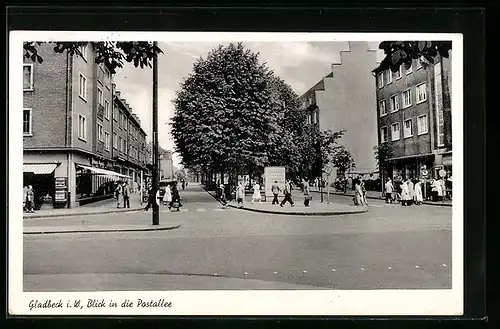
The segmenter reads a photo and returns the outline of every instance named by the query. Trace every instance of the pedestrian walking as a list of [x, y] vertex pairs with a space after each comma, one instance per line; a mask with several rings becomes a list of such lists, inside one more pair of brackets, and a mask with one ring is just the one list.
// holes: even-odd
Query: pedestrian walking
[[273, 194], [274, 197], [273, 198], [272, 205], [277, 204], [279, 204], [278, 197], [279, 192], [281, 191], [280, 189], [277, 181], [274, 181], [273, 186], [272, 184], [271, 190]]
[[281, 203], [280, 206], [283, 207], [286, 202], [289, 202], [292, 208], [293, 206], [294, 208], [294, 203], [291, 196], [292, 188], [290, 179], [288, 179], [285, 183], [284, 192], [283, 190], [284, 196], [284, 198]]
[[224, 208], [225, 207], [227, 206], [227, 201], [226, 197], [225, 188], [224, 184], [221, 183], [219, 187], [221, 192], [220, 199], [221, 202]]
[[356, 206], [364, 205], [363, 194], [361, 187], [360, 180], [356, 179], [352, 182], [354, 183], [354, 188], [355, 196], [353, 199]]
[[261, 201], [260, 187], [259, 183], [255, 183], [255, 185], [253, 187], [253, 192], [251, 204], [252, 203], [256, 202], [254, 201], [259, 201], [259, 203], [263, 203]]
[[416, 205], [421, 205], [423, 201], [422, 188], [422, 184], [421, 180], [420, 180], [416, 182], [414, 186], [414, 200]]
[[133, 185], [133, 187], [134, 193], [138, 193], [139, 191], [139, 185], [136, 180], [135, 182], [134, 180]]
[[33, 189], [31, 185], [29, 185], [26, 192], [26, 204], [27, 212], [32, 213], [34, 213], [34, 205], [35, 195]]
[[245, 190], [243, 185], [240, 181], [236, 189], [236, 196], [237, 204], [239, 208], [243, 207], [244, 200], [244, 196]]
[[168, 207], [170, 211], [171, 207], [170, 205], [172, 200], [172, 194], [170, 185], [168, 184], [165, 189], [165, 191], [163, 197], [163, 204], [168, 206]]
[[117, 202], [117, 208], [120, 208], [122, 199], [123, 197], [123, 187], [119, 181], [115, 189], [115, 195]]
[[24, 186], [23, 189], [23, 212], [27, 210], [27, 196], [28, 186]]
[[152, 186], [149, 186], [148, 189], [148, 203], [144, 209], [146, 211], [148, 211], [151, 206], [152, 206], [155, 201], [156, 194]]
[[393, 197], [394, 187], [392, 183], [392, 180], [389, 178], [385, 185], [385, 202], [388, 203], [393, 203], [394, 199]]
[[304, 206], [308, 207], [310, 206], [310, 202], [312, 198], [311, 198], [309, 185], [308, 181], [304, 179], [303, 184], [304, 202]]
[[181, 202], [179, 191], [176, 185], [173, 185], [172, 190], [172, 201], [171, 201], [169, 209], [174, 208], [178, 211], [179, 211], [179, 208], [183, 206]]
[[361, 191], [362, 193], [362, 197], [363, 205], [368, 205], [366, 197], [366, 192], [365, 183], [363, 179], [361, 178], [359, 179]]
[[130, 196], [131, 192], [129, 184], [125, 181], [123, 184], [122, 191], [123, 189], [123, 201], [124, 203], [123, 208], [130, 208]]

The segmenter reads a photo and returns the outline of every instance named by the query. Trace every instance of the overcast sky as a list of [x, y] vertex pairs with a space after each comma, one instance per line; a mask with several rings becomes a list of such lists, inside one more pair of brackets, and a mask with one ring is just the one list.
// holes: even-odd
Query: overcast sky
[[[254, 52], [259, 53], [259, 62], [266, 62], [268, 66], [300, 95], [319, 81], [331, 71], [331, 64], [340, 60], [340, 50], [348, 50], [348, 42], [295, 42], [291, 43], [275, 42], [248, 42], [243, 45]], [[175, 151], [174, 144], [168, 124], [174, 112], [172, 101], [180, 87], [180, 83], [187, 77], [192, 70], [193, 64], [200, 56], [205, 58], [209, 51], [221, 44], [227, 45], [229, 43], [214, 43], [190, 42], [184, 43], [160, 42], [159, 47], [165, 52], [159, 58], [159, 99], [158, 103], [159, 121], [159, 143], [162, 148]], [[138, 69], [127, 63], [115, 76], [115, 81], [117, 88], [139, 117], [143, 128], [148, 135], [148, 140], [151, 140], [152, 122], [152, 69]], [[179, 157], [174, 154], [174, 165], [179, 166]], [[370, 42], [370, 47], [378, 49], [378, 42]]]

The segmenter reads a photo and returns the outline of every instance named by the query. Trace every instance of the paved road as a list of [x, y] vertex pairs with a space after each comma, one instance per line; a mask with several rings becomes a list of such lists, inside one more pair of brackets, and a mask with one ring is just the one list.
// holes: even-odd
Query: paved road
[[[182, 218], [182, 227], [174, 231], [37, 235], [24, 235], [24, 291], [162, 290], [175, 289], [390, 289], [395, 288], [424, 289], [451, 288], [451, 261], [452, 257], [451, 236], [451, 208], [432, 206], [408, 207], [389, 205], [377, 200], [371, 201], [368, 213], [330, 217], [306, 217], [259, 214], [230, 208], [224, 209], [210, 196], [196, 186], [188, 186], [187, 190], [181, 192], [185, 202], [185, 211], [177, 213], [162, 212], [160, 221]], [[81, 217], [77, 220], [106, 222], [107, 216], [119, 216], [125, 221], [140, 218], [150, 222], [152, 213], [139, 212], [113, 215]], [[351, 198], [335, 196], [332, 201], [349, 203]], [[57, 225], [58, 219], [44, 219], [44, 224]], [[34, 220], [25, 220], [25, 225], [38, 225]]]

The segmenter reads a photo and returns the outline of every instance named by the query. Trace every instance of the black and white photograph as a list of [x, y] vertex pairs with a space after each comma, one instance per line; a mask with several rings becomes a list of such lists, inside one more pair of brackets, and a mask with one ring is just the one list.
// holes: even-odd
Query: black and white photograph
[[463, 311], [463, 155], [462, 34], [411, 33], [283, 33], [15, 31], [10, 33], [9, 68], [9, 311], [18, 315], [218, 315], [460, 315]]

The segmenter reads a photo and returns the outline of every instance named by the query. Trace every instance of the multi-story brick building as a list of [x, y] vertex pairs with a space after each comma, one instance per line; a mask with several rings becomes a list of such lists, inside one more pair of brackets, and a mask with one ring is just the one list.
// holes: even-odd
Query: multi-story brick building
[[[129, 172], [115, 172], [115, 154], [112, 144], [112, 135], [116, 128], [112, 109], [115, 93], [112, 75], [105, 65], [95, 64], [95, 52], [90, 43], [80, 49], [81, 54], [56, 54], [50, 44], [42, 44], [39, 48], [39, 53], [44, 59], [42, 64], [34, 63], [28, 60], [24, 63], [23, 156], [24, 185], [33, 185], [36, 196], [44, 198], [37, 200], [39, 204], [73, 207], [112, 196], [113, 181], [129, 179]], [[146, 134], [140, 130], [141, 141]]]
[[403, 178], [416, 178], [423, 177], [426, 172], [428, 178], [439, 178], [439, 172], [444, 168], [447, 176], [451, 176], [452, 164], [451, 119], [451, 56], [450, 59], [438, 58], [434, 65], [422, 63], [420, 59], [414, 60], [410, 69], [406, 70], [403, 66], [395, 73], [388, 70], [381, 71], [380, 66], [373, 71], [376, 77], [377, 99], [377, 119], [379, 145], [387, 143], [385, 148], [390, 156], [386, 160], [384, 178], [388, 176], [397, 181]]
[[113, 105], [113, 122], [114, 120], [113, 130], [114, 170], [130, 177], [133, 182], [140, 181], [140, 173], [146, 171], [146, 133], [141, 127], [140, 119], [132, 110], [132, 109], [125, 99], [121, 98], [121, 93], [116, 90]]
[[377, 52], [369, 47], [368, 42], [348, 42], [349, 50], [340, 52], [340, 61], [332, 63], [332, 71], [300, 97], [303, 107], [309, 114], [307, 118], [308, 123], [317, 125], [321, 130], [346, 131], [340, 142], [351, 154], [355, 162], [356, 167], [350, 170], [347, 174], [369, 174], [376, 171], [376, 164], [372, 148], [377, 145], [377, 132], [375, 108], [375, 94], [373, 90], [373, 79], [371, 71], [377, 63]]

